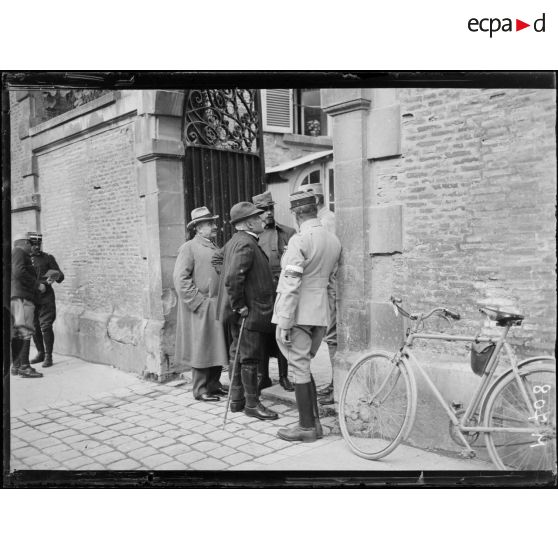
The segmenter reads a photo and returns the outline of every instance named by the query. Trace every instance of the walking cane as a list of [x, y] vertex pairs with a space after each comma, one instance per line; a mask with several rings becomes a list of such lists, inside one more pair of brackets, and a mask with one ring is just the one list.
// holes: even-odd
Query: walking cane
[[233, 369], [231, 374], [231, 378], [227, 400], [226, 408], [224, 417], [223, 426], [223, 430], [226, 425], [227, 417], [230, 405], [231, 396], [236, 372], [238, 356], [244, 327], [245, 323], [245, 317], [242, 318], [242, 320], [238, 340], [236, 349], [235, 356], [233, 363]]

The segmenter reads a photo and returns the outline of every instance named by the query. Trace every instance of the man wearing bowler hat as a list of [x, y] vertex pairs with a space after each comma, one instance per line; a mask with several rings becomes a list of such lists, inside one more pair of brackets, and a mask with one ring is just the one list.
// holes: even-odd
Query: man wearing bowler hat
[[227, 394], [220, 383], [222, 368], [228, 361], [224, 332], [222, 325], [216, 319], [216, 308], [219, 278], [210, 262], [217, 249], [214, 243], [216, 236], [218, 215], [213, 215], [206, 206], [192, 210], [187, 229], [195, 235], [180, 247], [173, 274], [173, 280], [178, 297], [175, 363], [189, 366], [192, 370], [193, 392], [195, 399], [203, 401], [219, 401], [221, 395]]
[[[230, 222], [236, 229], [235, 235], [225, 244], [220, 280], [218, 304], [218, 319], [229, 326], [232, 339], [230, 348], [231, 400], [231, 412], [244, 411], [245, 415], [262, 420], [274, 420], [279, 417], [276, 413], [264, 407], [259, 400], [258, 381], [258, 369], [262, 360], [262, 340], [264, 335], [272, 333], [274, 329], [271, 320], [273, 310], [274, 288], [272, 272], [266, 255], [258, 243], [258, 239], [263, 230], [264, 225], [260, 215], [264, 212], [249, 202], [239, 202], [230, 209]], [[237, 369], [234, 371], [232, 363], [238, 349]], [[240, 337], [242, 319], [244, 322], [244, 328]]]
[[320, 222], [315, 197], [312, 192], [296, 192], [290, 196], [290, 206], [299, 227], [299, 233], [292, 237], [281, 263], [282, 267], [272, 321], [277, 325], [276, 336], [279, 347], [288, 360], [290, 369], [294, 376], [296, 400], [299, 414], [299, 423], [297, 427], [280, 429], [277, 436], [285, 440], [311, 442], [323, 436], [319, 418], [316, 389], [310, 369], [310, 361], [316, 354], [330, 321], [335, 301], [335, 282], [341, 246], [336, 236], [326, 230]]
[[[274, 288], [276, 289], [281, 271], [281, 257], [287, 247], [289, 241], [296, 231], [292, 228], [281, 224], [275, 221], [274, 210], [275, 203], [272, 198], [271, 192], [267, 191], [252, 198], [253, 203], [259, 209], [263, 210], [261, 217], [264, 223], [264, 228], [259, 237], [259, 243], [268, 258], [274, 281]], [[286, 359], [278, 348], [275, 338], [275, 332], [266, 336], [264, 340], [264, 354], [260, 370], [259, 389], [264, 389], [273, 385], [269, 376], [269, 357], [276, 357], [278, 361], [279, 377], [279, 384], [287, 391], [293, 391], [294, 389], [288, 377], [288, 368]]]

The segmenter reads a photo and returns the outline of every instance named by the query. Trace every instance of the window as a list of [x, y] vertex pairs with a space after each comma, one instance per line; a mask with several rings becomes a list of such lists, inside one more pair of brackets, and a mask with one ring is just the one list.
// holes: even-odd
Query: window
[[334, 212], [335, 210], [334, 174], [333, 161], [328, 161], [311, 167], [302, 172], [295, 184], [294, 191], [295, 191], [301, 186], [322, 183], [324, 194], [324, 202], [329, 209]]
[[287, 89], [262, 89], [263, 132], [293, 133], [310, 136], [323, 136], [328, 134], [327, 126], [328, 119], [321, 107], [321, 98], [320, 89], [301, 89], [297, 90]]

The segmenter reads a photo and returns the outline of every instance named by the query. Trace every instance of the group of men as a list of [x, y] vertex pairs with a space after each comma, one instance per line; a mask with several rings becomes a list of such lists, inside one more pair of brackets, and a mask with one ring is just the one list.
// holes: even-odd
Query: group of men
[[[230, 211], [230, 221], [236, 232], [221, 250], [215, 244], [218, 215], [214, 215], [205, 207], [193, 209], [188, 227], [194, 236], [180, 247], [174, 271], [174, 283], [178, 297], [177, 334], [175, 362], [192, 368], [194, 398], [203, 401], [218, 401], [222, 395], [229, 395], [231, 412], [241, 412], [260, 420], [274, 420], [279, 416], [260, 402], [261, 391], [272, 384], [269, 374], [269, 357], [277, 357], [280, 384], [287, 391], [294, 391], [299, 413], [298, 427], [278, 430], [278, 436], [286, 440], [311, 442], [323, 436], [319, 418], [316, 386], [310, 370], [310, 363], [326, 334], [332, 365], [336, 344], [335, 319], [336, 275], [341, 246], [335, 234], [333, 213], [324, 206], [321, 185], [312, 185], [290, 195], [290, 210], [294, 214], [299, 231], [275, 222], [273, 197], [267, 192], [233, 206]], [[220, 381], [222, 369], [228, 367], [229, 372], [230, 395]], [[332, 385], [324, 391], [324, 404], [331, 398]]]
[[[53, 256], [42, 251], [42, 235], [34, 232], [30, 232], [15, 239], [12, 255], [11, 284], [11, 310], [12, 322], [11, 341], [12, 363], [11, 373], [25, 378], [39, 378], [44, 375], [30, 365], [42, 362], [43, 369], [53, 366], [52, 356], [54, 344], [53, 324], [56, 318], [55, 294], [52, 286], [54, 282], [61, 283], [64, 279], [64, 275]], [[29, 359], [31, 340], [33, 338], [38, 354], [31, 360]]]

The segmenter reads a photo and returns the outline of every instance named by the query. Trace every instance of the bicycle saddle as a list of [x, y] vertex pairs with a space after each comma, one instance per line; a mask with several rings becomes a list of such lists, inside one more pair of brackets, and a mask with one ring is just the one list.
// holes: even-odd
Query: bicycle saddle
[[499, 308], [490, 306], [479, 306], [479, 311], [484, 314], [490, 319], [496, 322], [498, 326], [515, 325], [520, 325], [524, 319], [524, 315], [519, 314], [511, 311], [504, 311]]

